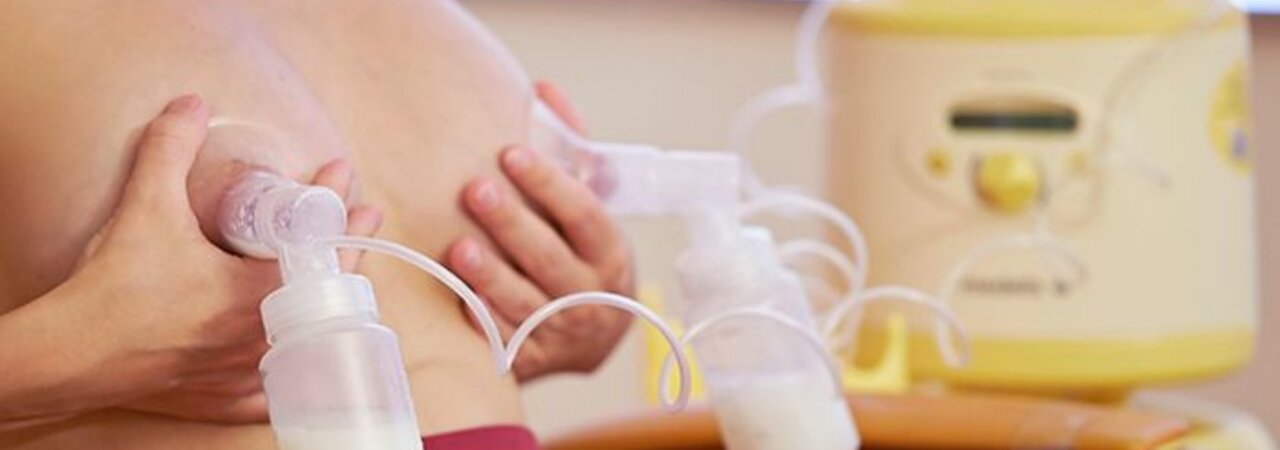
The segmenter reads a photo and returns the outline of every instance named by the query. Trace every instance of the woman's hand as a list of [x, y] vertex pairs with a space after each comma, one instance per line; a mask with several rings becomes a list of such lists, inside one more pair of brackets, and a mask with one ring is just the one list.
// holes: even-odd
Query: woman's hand
[[[144, 320], [168, 323], [163, 333], [176, 339], [163, 350], [176, 356], [164, 389], [130, 403], [128, 408], [191, 419], [226, 422], [266, 421], [267, 415], [258, 364], [267, 348], [258, 307], [265, 296], [280, 285], [278, 262], [246, 259], [223, 252], [201, 234], [181, 185], [138, 188], [173, 193], [166, 205], [144, 205], [136, 211], [143, 216], [134, 223], [108, 226], [101, 251], [88, 257], [109, 268], [130, 264], [139, 272], [151, 271], [160, 282], [127, 283], [125, 296], [138, 299], [150, 297], [145, 303], [161, 302], [174, 309]], [[189, 157], [202, 143], [207, 122], [198, 109], [191, 115], [157, 119], [148, 129], [152, 144], [144, 137], [137, 164], [142, 164], [148, 150], [157, 158], [176, 153], [182, 155], [181, 161], [171, 160], [156, 171], [168, 173], [178, 181], [184, 180], [192, 165]], [[321, 168], [311, 183], [329, 188], [346, 197], [352, 182], [352, 169], [345, 161], [335, 161]], [[348, 234], [372, 236], [381, 222], [380, 214], [371, 207], [359, 206], [349, 209]], [[171, 249], [155, 256], [171, 262], [139, 260], [138, 255], [147, 253], [147, 248], [137, 248], [137, 243], [154, 249]], [[353, 254], [343, 254], [344, 270], [353, 270], [356, 263]], [[168, 315], [186, 319], [175, 323], [162, 320]], [[122, 206], [121, 217], [127, 217], [132, 209]], [[158, 219], [166, 217], [184, 219], [178, 223]], [[188, 299], [181, 304], [170, 304], [172, 299]], [[151, 237], [139, 240], [135, 233]], [[170, 292], [168, 299], [158, 296]]]
[[[471, 286], [491, 306], [505, 338], [536, 309], [557, 297], [583, 291], [607, 291], [631, 296], [634, 288], [632, 255], [626, 239], [590, 189], [535, 152], [523, 147], [512, 147], [501, 153], [499, 163], [504, 173], [519, 192], [509, 192], [494, 180], [481, 178], [469, 183], [463, 192], [463, 204], [497, 248], [491, 248], [473, 238], [462, 238], [452, 245], [446, 258], [449, 267]], [[520, 350], [513, 372], [522, 381], [561, 371], [591, 372], [600, 366], [623, 336], [632, 319], [628, 313], [604, 306], [581, 306], [564, 311], [541, 325]], [[545, 84], [538, 86], [539, 95], [573, 127], [580, 123], [557, 90]]]
[[[66, 375], [35, 391], [39, 395], [24, 409], [21, 395], [0, 412], [0, 422], [78, 413], [97, 408], [123, 405], [129, 408], [192, 419], [226, 422], [265, 421], [266, 411], [257, 364], [267, 347], [258, 308], [261, 300], [280, 283], [276, 262], [245, 259], [223, 251], [203, 235], [188, 200], [187, 178], [206, 133], [207, 111], [199, 96], [185, 96], [171, 102], [147, 127], [137, 147], [134, 164], [116, 212], [91, 243], [77, 271], [63, 285], [15, 312], [47, 324], [45, 336], [60, 337], [46, 344], [63, 354], [59, 359], [43, 361], [67, 370], [32, 367], [32, 374], [56, 373]], [[350, 234], [371, 234], [380, 222], [379, 213], [366, 206], [350, 210]], [[320, 172], [316, 180], [344, 192], [350, 181], [350, 168], [343, 163], [333, 163]]]

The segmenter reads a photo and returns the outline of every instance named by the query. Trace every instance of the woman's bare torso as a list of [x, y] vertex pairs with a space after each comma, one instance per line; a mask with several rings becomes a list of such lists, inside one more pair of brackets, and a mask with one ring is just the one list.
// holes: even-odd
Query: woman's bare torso
[[[386, 218], [381, 235], [435, 255], [462, 233], [476, 233], [455, 202], [462, 183], [479, 174], [494, 172], [495, 152], [525, 136], [530, 93], [520, 69], [498, 45], [449, 0], [306, 1], [302, 0], [201, 2], [196, 0], [86, 1], [15, 0], [0, 4], [0, 172], [0, 202], [9, 209], [9, 219], [0, 222], [0, 313], [42, 294], [67, 277], [93, 232], [109, 218], [129, 166], [133, 137], [167, 100], [184, 92], [201, 92], [216, 116], [236, 125], [215, 128], [190, 179], [193, 203], [204, 225], [210, 225], [218, 194], [235, 168], [246, 164], [266, 166], [302, 180], [335, 156], [348, 156], [357, 166], [359, 199], [384, 208]], [[362, 266], [376, 286], [384, 319], [400, 336], [424, 433], [522, 420], [514, 382], [495, 376], [486, 348], [464, 319], [454, 299], [421, 273], [373, 255]], [[0, 448], [241, 449], [273, 448], [266, 427], [197, 424], [120, 411], [91, 414], [62, 424], [0, 436]]]

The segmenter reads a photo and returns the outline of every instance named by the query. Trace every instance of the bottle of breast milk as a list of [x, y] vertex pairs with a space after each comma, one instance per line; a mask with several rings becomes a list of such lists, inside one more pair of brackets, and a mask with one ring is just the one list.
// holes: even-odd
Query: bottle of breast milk
[[[734, 450], [846, 450], [859, 448], [860, 442], [850, 411], [823, 359], [796, 331], [762, 321], [725, 322], [694, 339], [692, 346], [701, 364], [708, 388], [710, 401], [727, 447]], [[815, 332], [817, 328], [799, 280], [785, 269], [777, 258], [768, 232], [758, 228], [733, 227], [709, 232], [691, 233], [693, 245], [678, 261], [677, 269], [682, 291], [687, 302], [683, 317], [687, 324], [696, 324], [736, 309], [763, 308], [781, 314]]]
[[345, 208], [340, 198], [327, 189], [305, 186], [271, 174], [252, 174], [231, 190], [224, 202], [222, 233], [241, 254], [278, 258], [285, 284], [261, 302], [262, 318], [270, 348], [260, 364], [271, 424], [280, 450], [422, 450], [422, 443], [396, 334], [381, 324], [370, 281], [361, 275], [340, 273], [336, 250], [318, 243], [324, 238], [339, 236], [345, 229]]
[[360, 275], [337, 274], [327, 277], [292, 281], [268, 297], [262, 304], [263, 319], [272, 346], [260, 364], [272, 425], [280, 450], [422, 450], [422, 444], [395, 333], [378, 322], [378, 313], [369, 281]]
[[378, 311], [369, 281], [364, 276], [347, 274], [293, 281], [262, 301], [262, 319], [270, 337], [271, 348], [260, 365], [276, 439], [281, 450], [421, 449], [422, 445], [395, 334], [378, 322]]

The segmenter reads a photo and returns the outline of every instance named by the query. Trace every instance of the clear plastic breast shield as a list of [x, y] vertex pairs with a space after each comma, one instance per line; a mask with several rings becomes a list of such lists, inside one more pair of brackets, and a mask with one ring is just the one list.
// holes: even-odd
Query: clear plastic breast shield
[[346, 210], [341, 199], [329, 189], [302, 185], [269, 173], [252, 173], [235, 186], [224, 199], [220, 224], [223, 235], [236, 250], [251, 257], [278, 257], [285, 284], [262, 301], [261, 312], [271, 348], [260, 363], [273, 431], [283, 450], [345, 449], [349, 450], [421, 449], [422, 445], [409, 385], [395, 333], [380, 323], [377, 306], [369, 280], [361, 275], [340, 273], [336, 249], [349, 248], [392, 255], [427, 272], [457, 293], [484, 330], [500, 375], [508, 372], [523, 341], [546, 319], [561, 310], [587, 304], [607, 305], [637, 314], [658, 328], [672, 346], [682, 374], [677, 398], [664, 401], [669, 410], [680, 410], [687, 400], [688, 370], [676, 337], [655, 314], [630, 299], [609, 293], [585, 292], [554, 300], [533, 313], [514, 333], [509, 343], [503, 344], [494, 321], [482, 302], [463, 282], [432, 259], [396, 243], [367, 238], [344, 237]]

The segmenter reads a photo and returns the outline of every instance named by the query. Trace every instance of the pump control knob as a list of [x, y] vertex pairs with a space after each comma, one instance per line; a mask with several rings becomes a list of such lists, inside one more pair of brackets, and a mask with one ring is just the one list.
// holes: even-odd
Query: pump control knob
[[1005, 213], [1016, 213], [1024, 211], [1036, 202], [1041, 193], [1042, 179], [1039, 167], [1031, 157], [1013, 152], [1006, 152], [986, 155], [977, 162], [974, 173], [974, 181], [977, 192], [987, 207], [995, 211]]

